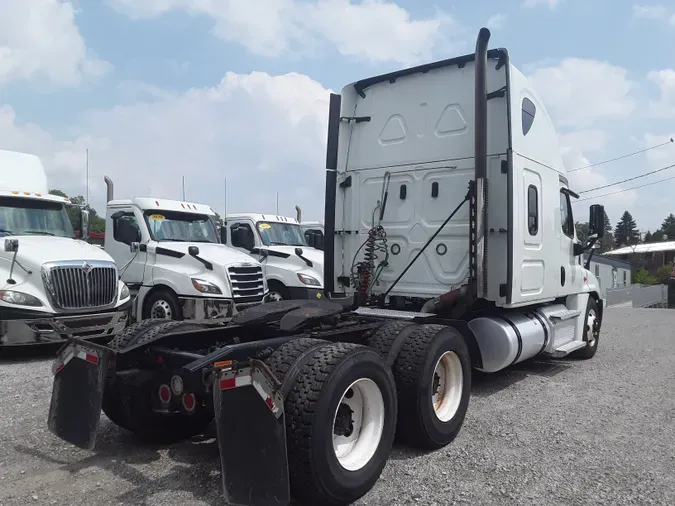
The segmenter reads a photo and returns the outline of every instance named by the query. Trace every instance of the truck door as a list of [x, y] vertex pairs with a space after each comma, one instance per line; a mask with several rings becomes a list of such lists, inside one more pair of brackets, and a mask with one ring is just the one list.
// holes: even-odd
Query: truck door
[[143, 284], [145, 267], [147, 260], [147, 252], [141, 251], [131, 252], [130, 247], [132, 242], [146, 243], [149, 237], [144, 237], [145, 227], [139, 226], [139, 218], [131, 208], [113, 211], [110, 220], [110, 227], [106, 227], [106, 231], [111, 230], [112, 234], [106, 233], [105, 244], [105, 249], [111, 256], [116, 263], [123, 281], [130, 286]]
[[560, 295], [571, 293], [576, 283], [577, 273], [576, 259], [573, 255], [575, 235], [575, 229], [571, 203], [569, 194], [566, 192], [567, 186], [566, 182], [560, 181], [560, 189], [559, 193], [560, 205], [560, 212], [562, 232], [560, 236], [559, 277], [560, 286], [559, 293]]

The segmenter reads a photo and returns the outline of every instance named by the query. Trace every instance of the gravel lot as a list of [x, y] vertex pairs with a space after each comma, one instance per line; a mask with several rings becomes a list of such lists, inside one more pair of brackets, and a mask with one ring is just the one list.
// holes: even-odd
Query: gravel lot
[[[598, 353], [592, 361], [535, 362], [491, 376], [475, 376], [470, 410], [458, 440], [443, 450], [427, 455], [414, 454], [404, 448], [396, 448], [379, 484], [357, 505], [531, 504], [572, 505], [675, 504], [675, 310], [608, 309]], [[162, 448], [134, 447], [132, 437], [103, 418], [95, 452], [77, 450], [53, 437], [45, 427], [51, 389], [50, 356], [0, 358], [0, 505], [57, 504], [80, 505], [146, 504], [151, 505], [221, 505], [218, 452], [212, 434], [202, 440]]]

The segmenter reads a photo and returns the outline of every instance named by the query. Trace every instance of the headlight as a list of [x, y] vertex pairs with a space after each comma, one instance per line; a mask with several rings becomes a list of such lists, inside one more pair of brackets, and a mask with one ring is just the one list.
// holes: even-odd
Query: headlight
[[191, 280], [193, 285], [195, 289], [203, 293], [218, 294], [223, 294], [220, 288], [214, 284], [200, 279], [192, 278]]
[[120, 299], [122, 300], [127, 298], [128, 296], [129, 298], [130, 293], [129, 289], [127, 285], [123, 283], [122, 286], [122, 288], [120, 294]]
[[321, 286], [321, 284], [316, 278], [304, 274], [298, 273], [297, 275], [300, 281], [304, 284], [314, 286]]
[[38, 307], [43, 305], [40, 300], [33, 296], [22, 292], [7, 290], [0, 290], [0, 300], [8, 303], [27, 306]]

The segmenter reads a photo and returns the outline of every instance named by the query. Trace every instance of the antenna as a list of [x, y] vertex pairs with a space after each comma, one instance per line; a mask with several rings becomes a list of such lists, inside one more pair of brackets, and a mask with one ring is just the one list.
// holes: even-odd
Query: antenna
[[227, 211], [227, 179], [225, 176], [224, 183], [224, 213], [221, 220], [223, 225], [225, 225], [227, 221], [226, 219]]
[[279, 215], [279, 195], [277, 191], [276, 196], [276, 214]]
[[185, 193], [185, 176], [183, 176], [182, 179], [182, 200], [184, 201], [186, 200]]
[[86, 152], [86, 198], [85, 205], [89, 207], [89, 150], [87, 147]]

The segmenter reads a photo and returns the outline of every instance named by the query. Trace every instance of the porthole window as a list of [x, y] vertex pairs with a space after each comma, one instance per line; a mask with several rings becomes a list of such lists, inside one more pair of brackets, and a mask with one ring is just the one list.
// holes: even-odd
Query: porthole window
[[531, 128], [536, 114], [536, 108], [533, 102], [528, 99], [529, 98], [524, 98], [522, 102], [522, 127], [523, 135], [527, 135]]

